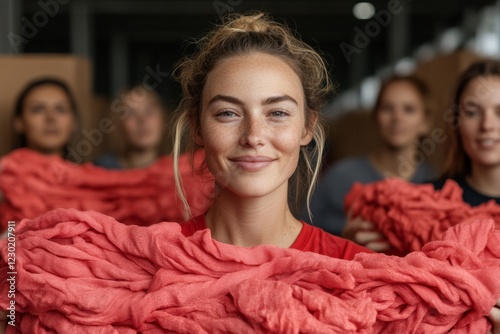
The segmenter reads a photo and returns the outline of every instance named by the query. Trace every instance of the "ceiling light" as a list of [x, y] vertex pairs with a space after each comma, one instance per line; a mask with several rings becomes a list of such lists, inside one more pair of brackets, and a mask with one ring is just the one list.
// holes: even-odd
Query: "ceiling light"
[[375, 8], [372, 3], [366, 2], [361, 2], [356, 4], [353, 8], [353, 12], [354, 16], [358, 19], [364, 20], [369, 19], [374, 16], [375, 12]]

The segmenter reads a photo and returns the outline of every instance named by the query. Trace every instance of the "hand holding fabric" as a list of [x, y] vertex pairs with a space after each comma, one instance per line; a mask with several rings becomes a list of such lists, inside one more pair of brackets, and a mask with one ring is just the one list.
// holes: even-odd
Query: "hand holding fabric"
[[489, 333], [490, 334], [500, 334], [500, 299], [498, 299], [496, 304], [495, 307], [493, 307], [488, 316], [492, 324], [492, 328]]
[[383, 234], [379, 232], [374, 224], [362, 219], [361, 217], [357, 217], [352, 219], [349, 214], [348, 222], [344, 228], [342, 232], [342, 237], [343, 237], [363, 246], [377, 252], [384, 252], [390, 249], [390, 245], [387, 241]]

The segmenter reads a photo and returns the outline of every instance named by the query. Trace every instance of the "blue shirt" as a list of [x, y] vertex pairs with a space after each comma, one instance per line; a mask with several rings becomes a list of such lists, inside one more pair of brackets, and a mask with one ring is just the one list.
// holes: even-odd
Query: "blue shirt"
[[114, 153], [107, 153], [100, 156], [93, 161], [93, 164], [107, 169], [125, 169], [121, 164], [118, 157], [119, 156]]
[[[331, 233], [336, 235], [340, 235], [346, 223], [346, 217], [344, 213], [344, 198], [353, 186], [356, 181], [365, 184], [382, 180], [387, 177], [383, 175], [373, 166], [368, 157], [364, 156], [345, 159], [333, 165], [319, 181], [310, 202], [312, 217], [312, 222], [309, 218], [307, 212], [304, 213], [302, 219]], [[411, 182], [420, 183], [427, 181], [436, 177], [436, 173], [429, 165], [424, 163], [418, 166], [412, 179]]]

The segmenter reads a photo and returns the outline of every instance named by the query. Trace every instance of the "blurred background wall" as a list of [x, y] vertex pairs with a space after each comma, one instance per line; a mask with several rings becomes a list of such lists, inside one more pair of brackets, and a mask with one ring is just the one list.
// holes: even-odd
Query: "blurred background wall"
[[[51, 74], [65, 79], [75, 91], [81, 112], [82, 130], [99, 129], [99, 121], [112, 114], [112, 103], [122, 88], [138, 84], [153, 88], [162, 96], [170, 113], [174, 110], [180, 98], [180, 89], [170, 76], [175, 62], [194, 49], [191, 42], [221, 20], [227, 13], [263, 10], [297, 30], [304, 40], [323, 53], [330, 67], [332, 79], [337, 83], [336, 95], [323, 111], [329, 125], [328, 164], [351, 155], [367, 153], [376, 142], [373, 122], [368, 112], [373, 106], [381, 80], [389, 75], [414, 73], [429, 84], [435, 97], [434, 129], [444, 128], [443, 114], [450, 106], [450, 95], [459, 72], [480, 57], [500, 57], [500, 1], [474, 0], [373, 0], [366, 2], [350, 0], [79, 0], [0, 0], [0, 155], [6, 154], [11, 146], [11, 119], [16, 93], [34, 77]], [[86, 161], [115, 145], [116, 133], [105, 134], [102, 142], [88, 150], [88, 139], [82, 133], [74, 149], [82, 148], [82, 156]], [[448, 142], [438, 143], [433, 151], [425, 153], [427, 159], [437, 167]]]

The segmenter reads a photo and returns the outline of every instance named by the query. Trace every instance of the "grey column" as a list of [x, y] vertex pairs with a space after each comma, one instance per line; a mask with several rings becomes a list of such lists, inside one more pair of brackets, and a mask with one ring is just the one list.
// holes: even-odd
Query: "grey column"
[[93, 59], [94, 53], [93, 47], [94, 47], [93, 29], [92, 22], [92, 15], [90, 5], [90, 1], [84, 0], [72, 0], [70, 4], [70, 31], [71, 49], [72, 53]]
[[110, 68], [111, 84], [111, 92], [113, 96], [115, 96], [128, 85], [129, 72], [128, 61], [129, 63], [128, 50], [128, 41], [125, 35], [120, 33], [116, 33], [111, 36], [110, 51], [111, 64]]
[[411, 5], [410, 1], [403, 1], [402, 4], [403, 8], [400, 13], [394, 14], [392, 17], [392, 21], [388, 27], [388, 59], [390, 63], [393, 63], [407, 54], [409, 50], [410, 28], [411, 9]]
[[21, 31], [22, 1], [18, 0], [0, 0], [0, 53], [18, 53], [23, 51], [23, 46], [26, 39], [22, 36]]

